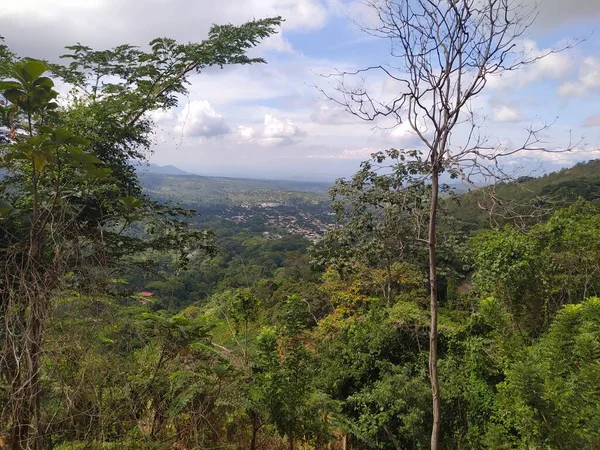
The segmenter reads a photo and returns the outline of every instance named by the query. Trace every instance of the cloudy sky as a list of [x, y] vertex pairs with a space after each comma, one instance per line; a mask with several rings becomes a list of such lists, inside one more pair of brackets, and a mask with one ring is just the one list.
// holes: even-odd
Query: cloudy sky
[[[172, 37], [185, 42], [203, 40], [211, 23], [241, 23], [254, 17], [281, 15], [286, 19], [280, 34], [267, 40], [256, 52], [268, 59], [268, 64], [210, 70], [192, 78], [189, 98], [183, 98], [178, 109], [155, 115], [158, 128], [152, 162], [163, 165], [172, 164], [192, 173], [253, 177], [327, 180], [352, 173], [369, 154], [380, 149], [414, 147], [416, 139], [403, 124], [392, 130], [357, 120], [324, 99], [313, 85], [323, 86], [324, 80], [316, 75], [339, 69], [356, 68], [390, 62], [386, 42], [361, 33], [350, 19], [370, 20], [359, 0], [160, 0], [18, 0], [4, 3], [0, 9], [0, 31], [9, 46], [21, 55], [56, 59], [64, 46], [78, 42], [100, 49], [123, 43], [143, 45], [155, 37]], [[494, 80], [477, 100], [476, 109], [485, 122], [486, 132], [507, 145], [519, 145], [529, 124], [554, 123], [544, 135], [545, 146], [559, 148], [572, 140], [583, 139], [574, 152], [533, 154], [511, 160], [508, 164], [540, 171], [557, 169], [579, 161], [600, 158], [600, 43], [600, 0], [539, 0], [539, 16], [535, 25], [519, 44], [536, 54], [578, 38], [586, 40], [573, 49], [549, 57], [509, 77]], [[380, 77], [366, 80], [373, 92], [385, 94], [394, 89]]]

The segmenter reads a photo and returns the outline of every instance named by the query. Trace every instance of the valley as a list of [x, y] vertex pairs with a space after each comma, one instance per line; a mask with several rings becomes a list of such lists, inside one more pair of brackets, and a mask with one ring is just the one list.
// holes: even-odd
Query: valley
[[312, 242], [316, 242], [335, 222], [335, 215], [330, 207], [330, 200], [327, 194], [328, 184], [322, 183], [243, 179], [198, 176], [194, 175], [165, 175], [149, 173], [140, 177], [141, 183], [150, 197], [162, 203], [169, 203], [196, 210], [200, 214], [194, 219], [197, 223], [206, 225], [215, 224], [224, 221], [252, 230], [272, 239], [277, 239], [285, 235], [296, 235], [301, 236]]

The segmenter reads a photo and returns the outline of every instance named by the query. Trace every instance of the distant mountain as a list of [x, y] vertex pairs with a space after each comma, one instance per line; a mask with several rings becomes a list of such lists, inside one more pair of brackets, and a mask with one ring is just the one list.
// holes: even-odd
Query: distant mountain
[[179, 202], [188, 205], [202, 206], [213, 205], [227, 205], [231, 206], [252, 205], [258, 205], [264, 203], [275, 203], [288, 204], [298, 200], [319, 203], [330, 203], [327, 194], [329, 183], [233, 178], [190, 175], [185, 176], [146, 172], [139, 177], [142, 185], [151, 196], [158, 200]]
[[172, 165], [160, 166], [160, 165], [149, 163], [151, 164], [139, 164], [136, 168], [137, 171], [141, 173], [157, 174], [170, 175], [190, 175], [189, 173], [182, 170]]

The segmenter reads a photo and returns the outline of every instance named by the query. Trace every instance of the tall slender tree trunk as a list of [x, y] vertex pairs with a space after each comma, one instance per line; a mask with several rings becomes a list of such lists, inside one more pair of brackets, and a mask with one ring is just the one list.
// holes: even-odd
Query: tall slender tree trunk
[[27, 444], [28, 447], [36, 450], [41, 450], [40, 413], [40, 399], [41, 395], [39, 378], [42, 337], [42, 330], [43, 324], [42, 320], [43, 308], [41, 304], [42, 298], [37, 297], [33, 299], [31, 307], [31, 344], [30, 351], [31, 365], [30, 369], [31, 373], [29, 384], [28, 403], [29, 401], [29, 427], [31, 428], [32, 442]]
[[23, 316], [24, 328], [22, 347], [17, 344], [13, 344], [14, 350], [23, 352], [23, 356], [17, 377], [13, 382], [12, 403], [11, 407], [13, 410], [11, 444], [11, 449], [20, 450], [40, 450], [42, 446], [39, 420], [40, 416], [40, 381], [39, 377], [43, 326], [44, 300], [37, 288], [38, 278], [32, 275], [30, 284], [34, 291], [26, 301], [27, 311]]
[[250, 450], [257, 450], [257, 441], [258, 433], [260, 429], [260, 423], [259, 425], [258, 415], [254, 413], [251, 413], [252, 419], [252, 435], [250, 445]]
[[386, 279], [386, 294], [388, 306], [390, 306], [393, 302], [392, 285], [393, 279], [391, 265], [392, 267], [391, 258], [387, 257], [386, 264], [386, 270], [387, 274]]
[[[20, 450], [41, 450], [42, 446], [40, 427], [40, 364], [42, 345], [44, 320], [47, 307], [42, 285], [45, 281], [43, 274], [43, 240], [38, 201], [38, 190], [39, 174], [33, 159], [32, 166], [34, 171], [32, 181], [32, 222], [28, 249], [21, 263], [21, 274], [18, 301], [22, 302], [24, 313], [22, 318], [23, 332], [21, 345], [24, 352], [18, 375], [21, 381], [17, 386], [13, 385], [13, 408], [16, 412], [13, 417], [12, 448]], [[31, 122], [29, 118], [29, 131], [32, 136]], [[14, 346], [15, 350], [20, 346]]]
[[438, 300], [437, 277], [436, 236], [437, 213], [439, 190], [439, 169], [437, 161], [437, 157], [432, 158], [433, 165], [432, 172], [432, 185], [428, 237], [429, 263], [430, 293], [430, 305], [431, 315], [430, 330], [429, 373], [432, 395], [432, 412], [433, 418], [431, 440], [431, 450], [439, 450], [439, 444], [440, 425], [441, 415], [441, 408], [438, 373]]

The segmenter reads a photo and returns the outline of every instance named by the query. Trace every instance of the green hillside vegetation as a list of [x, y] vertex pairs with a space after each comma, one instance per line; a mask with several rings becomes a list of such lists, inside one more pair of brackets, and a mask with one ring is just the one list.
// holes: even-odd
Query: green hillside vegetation
[[[159, 38], [143, 49], [126, 45], [99, 52], [80, 44], [70, 47], [66, 66], [17, 56], [0, 44], [0, 130], [7, 130], [0, 154], [0, 449], [19, 450], [298, 450], [480, 450], [595, 450], [600, 448], [600, 228], [598, 160], [546, 176], [498, 186], [494, 222], [478, 209], [492, 188], [453, 197], [442, 185], [439, 202], [431, 162], [416, 151], [385, 150], [362, 163], [352, 177], [336, 181], [326, 196], [321, 184], [152, 174], [137, 177], [136, 165], [151, 147], [154, 128], [151, 112], [173, 108], [186, 93], [190, 76], [210, 67], [264, 63], [247, 52], [277, 31], [282, 19], [276, 16], [239, 25], [213, 25], [205, 41], [183, 44]], [[73, 85], [69, 102], [57, 101], [56, 80]], [[449, 12], [460, 10], [462, 3], [454, 1]], [[439, 424], [439, 443], [431, 437]]]
[[600, 207], [600, 160], [593, 160], [588, 162], [581, 162], [572, 167], [567, 168], [535, 178], [526, 176], [519, 178], [517, 182], [501, 183], [490, 187], [473, 190], [458, 197], [456, 202], [452, 201], [448, 202], [448, 207], [454, 216], [458, 217], [465, 229], [472, 230], [491, 225], [496, 226], [511, 222], [521, 216], [526, 221], [533, 221], [548, 217], [552, 210], [569, 205], [580, 197]]

